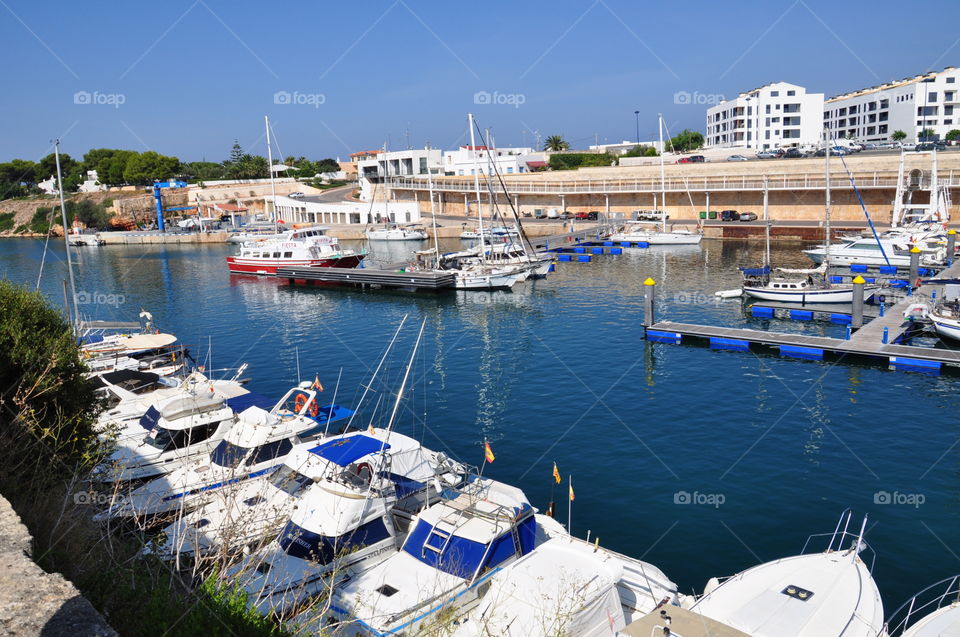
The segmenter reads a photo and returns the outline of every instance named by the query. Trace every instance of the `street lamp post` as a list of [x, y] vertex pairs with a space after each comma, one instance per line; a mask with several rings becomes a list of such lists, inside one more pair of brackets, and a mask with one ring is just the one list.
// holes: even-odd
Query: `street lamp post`
[[634, 110], [636, 125], [636, 140], [638, 146], [640, 144], [639, 125], [639, 110]]

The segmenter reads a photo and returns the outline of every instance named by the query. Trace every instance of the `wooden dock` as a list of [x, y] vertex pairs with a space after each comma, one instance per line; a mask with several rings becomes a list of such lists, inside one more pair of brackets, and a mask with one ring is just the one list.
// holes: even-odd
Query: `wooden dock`
[[456, 273], [439, 271], [409, 271], [402, 269], [342, 268], [327, 268], [298, 267], [294, 268], [277, 268], [277, 278], [287, 278], [290, 284], [301, 282], [309, 282], [379, 289], [387, 288], [394, 289], [438, 291], [455, 289]]

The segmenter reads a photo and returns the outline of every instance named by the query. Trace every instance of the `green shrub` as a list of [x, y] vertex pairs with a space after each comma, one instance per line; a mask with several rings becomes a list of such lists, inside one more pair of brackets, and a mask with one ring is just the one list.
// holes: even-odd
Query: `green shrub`
[[599, 154], [593, 153], [566, 153], [551, 155], [549, 164], [552, 169], [557, 170], [567, 170], [585, 167], [610, 166], [614, 161], [613, 156], [608, 153]]
[[0, 213], [0, 232], [5, 231], [11, 230], [14, 228], [15, 220], [14, 221], [15, 214], [11, 212], [12, 213]]
[[54, 209], [51, 207], [38, 207], [35, 212], [28, 225], [30, 231], [41, 234], [46, 234], [49, 230], [53, 217]]

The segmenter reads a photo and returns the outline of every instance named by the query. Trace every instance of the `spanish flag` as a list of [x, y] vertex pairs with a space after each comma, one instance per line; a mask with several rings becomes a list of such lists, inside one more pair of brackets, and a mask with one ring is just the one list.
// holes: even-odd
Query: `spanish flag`
[[553, 477], [556, 483], [556, 484], [560, 484], [562, 480], [556, 463], [554, 461], [553, 466]]
[[325, 390], [320, 382], [317, 374], [313, 383], [311, 387], [316, 389], [321, 392]]
[[575, 500], [575, 496], [573, 487], [572, 486], [572, 476], [569, 481], [569, 499], [571, 502]]
[[491, 447], [485, 439], [484, 444], [484, 451], [485, 461], [490, 463], [494, 462], [495, 458], [494, 454]]

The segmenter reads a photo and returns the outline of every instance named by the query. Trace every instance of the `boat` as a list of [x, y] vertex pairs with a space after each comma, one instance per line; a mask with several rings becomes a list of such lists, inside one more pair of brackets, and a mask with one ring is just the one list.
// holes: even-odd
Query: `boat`
[[945, 300], [937, 303], [934, 306], [927, 314], [927, 318], [932, 324], [936, 332], [939, 336], [955, 340], [960, 340], [960, 300], [955, 299], [947, 301]]
[[[672, 607], [678, 603], [677, 587], [660, 569], [650, 564], [609, 551], [591, 543], [561, 533], [538, 546], [530, 553], [494, 574], [489, 587], [476, 607], [459, 621], [452, 637], [487, 637], [493, 635], [508, 637], [531, 637], [551, 635], [612, 635], [634, 621], [658, 609]], [[538, 523], [545, 517], [537, 515]]]
[[[671, 630], [686, 637], [699, 637], [705, 635], [742, 635], [750, 637], [874, 637], [883, 634], [884, 622], [882, 601], [872, 574], [872, 563], [869, 567], [860, 555], [869, 549], [863, 538], [867, 520], [865, 516], [858, 534], [848, 532], [852, 512], [846, 511], [841, 517], [833, 533], [810, 537], [801, 554], [764, 563], [722, 580], [711, 579], [701, 597], [688, 604], [688, 611], [669, 609]], [[625, 631], [631, 635], [651, 635], [649, 621], [664, 621], [659, 616], [649, 617], [639, 625], [639, 630]], [[811, 541], [822, 537], [829, 537], [827, 548], [822, 552], [805, 553]], [[734, 632], [711, 631], [714, 623]]]
[[523, 269], [525, 275], [521, 280], [529, 277], [542, 278], [548, 274], [554, 261], [554, 255], [546, 252], [531, 254], [521, 245], [514, 242], [491, 244], [485, 241], [469, 249], [449, 253], [445, 253], [440, 256], [440, 269], [453, 269], [468, 265], [489, 265], [495, 267], [505, 267], [509, 270]]
[[365, 252], [341, 248], [338, 238], [325, 234], [329, 228], [321, 225], [284, 231], [272, 238], [249, 241], [241, 244], [237, 255], [226, 257], [230, 273], [275, 276], [278, 268], [297, 267], [326, 267], [353, 268], [358, 266], [365, 256]]
[[76, 227], [68, 234], [68, 244], [72, 247], [100, 247], [105, 245], [106, 243], [97, 232], [82, 232]]
[[[414, 439], [385, 429], [375, 429], [328, 439], [318, 445], [301, 446], [269, 481], [273, 486], [261, 495], [252, 493], [252, 486], [235, 499], [229, 514], [239, 522], [241, 541], [251, 540], [251, 513], [241, 510], [242, 497], [258, 497], [265, 500], [257, 506], [260, 516], [268, 515], [273, 519], [265, 523], [280, 531], [273, 541], [225, 572], [225, 579], [245, 591], [249, 604], [263, 614], [283, 616], [322, 593], [346, 569], [363, 562], [366, 567], [394, 552], [418, 511], [437, 501], [445, 490], [462, 487], [468, 468], [442, 454], [425, 448]], [[215, 525], [218, 518], [202, 515], [212, 523], [203, 530]], [[253, 521], [253, 530], [262, 529], [266, 524]], [[189, 535], [192, 528], [188, 522], [182, 526]]]
[[[699, 245], [702, 239], [702, 230], [692, 231], [685, 228], [675, 228], [667, 225], [667, 215], [664, 210], [660, 215], [659, 225], [655, 222], [633, 221], [628, 223], [618, 232], [612, 233], [609, 237], [610, 241], [627, 242], [644, 242], [650, 245]], [[666, 195], [666, 186], [663, 151], [660, 156], [661, 201], [665, 207]], [[660, 139], [660, 148], [664, 150], [663, 139], [663, 118], [661, 113], [658, 117], [658, 127]]]
[[97, 514], [94, 520], [129, 519], [137, 521], [152, 520], [167, 513], [188, 511], [220, 495], [244, 481], [266, 475], [281, 465], [289, 452], [298, 443], [344, 432], [337, 427], [331, 428], [328, 423], [341, 420], [353, 413], [336, 405], [329, 406], [329, 420], [321, 417], [316, 393], [308, 381], [292, 389], [269, 411], [254, 405], [239, 413], [236, 422], [212, 451], [164, 476], [159, 477], [127, 493], [117, 493], [108, 509]]
[[391, 241], [426, 240], [428, 237], [426, 230], [421, 227], [416, 225], [402, 226], [398, 224], [387, 224], [382, 228], [371, 228], [366, 230], [365, 234], [368, 240], [387, 240]]
[[929, 586], [906, 602], [891, 615], [887, 622], [887, 634], [891, 637], [950, 637], [960, 634], [960, 575], [956, 575]]
[[910, 245], [902, 239], [894, 238], [890, 239], [880, 238], [862, 238], [836, 245], [817, 247], [803, 251], [814, 263], [819, 264], [827, 262], [831, 265], [846, 265], [861, 264], [871, 266], [881, 266], [888, 265], [900, 267], [910, 267]]
[[500, 238], [520, 237], [520, 229], [515, 225], [511, 227], [505, 226], [498, 226], [480, 230], [481, 229], [465, 230], [459, 234], [459, 239], [472, 240]]

